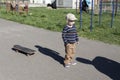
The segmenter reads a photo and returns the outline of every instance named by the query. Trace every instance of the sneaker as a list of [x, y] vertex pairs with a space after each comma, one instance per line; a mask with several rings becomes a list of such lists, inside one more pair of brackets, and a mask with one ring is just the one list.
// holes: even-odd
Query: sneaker
[[74, 65], [78, 64], [75, 62], [70, 63], [73, 65]]
[[71, 61], [70, 63], [67, 64], [71, 65]]
[[65, 64], [65, 67], [68, 68], [71, 66], [69, 64]]

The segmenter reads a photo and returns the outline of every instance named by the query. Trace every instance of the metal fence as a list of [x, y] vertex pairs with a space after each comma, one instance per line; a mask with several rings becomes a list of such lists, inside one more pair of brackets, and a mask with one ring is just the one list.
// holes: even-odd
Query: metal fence
[[[102, 3], [102, 12], [111, 13], [113, 8], [113, 3], [112, 2], [110, 3]], [[118, 3], [117, 6], [117, 14], [119, 14], [120, 16], [120, 3]], [[114, 3], [114, 8], [116, 8], [116, 3]]]

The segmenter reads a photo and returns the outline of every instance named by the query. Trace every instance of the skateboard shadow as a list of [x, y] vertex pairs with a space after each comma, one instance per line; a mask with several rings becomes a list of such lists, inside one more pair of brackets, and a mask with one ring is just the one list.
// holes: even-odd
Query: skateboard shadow
[[95, 58], [91, 61], [87, 59], [79, 58], [79, 57], [75, 59], [78, 61], [82, 63], [93, 65], [97, 70], [103, 73], [108, 76], [113, 80], [120, 80], [120, 63], [117, 62], [112, 60], [108, 59], [107, 58], [98, 56], [98, 57]]
[[38, 51], [47, 56], [49, 56], [60, 63], [61, 64], [63, 65], [64, 58], [60, 56], [58, 52], [55, 51], [41, 46], [37, 45], [34, 46], [39, 49], [38, 50]]

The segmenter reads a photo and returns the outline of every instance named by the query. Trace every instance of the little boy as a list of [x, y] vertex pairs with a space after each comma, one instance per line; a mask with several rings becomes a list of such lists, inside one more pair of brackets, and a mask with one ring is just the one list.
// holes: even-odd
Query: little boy
[[75, 61], [74, 63], [73, 60], [75, 53], [75, 46], [76, 48], [75, 43], [77, 42], [78, 44], [78, 39], [79, 41], [78, 36], [75, 25], [75, 20], [77, 20], [77, 19], [74, 14], [70, 13], [69, 12], [66, 16], [67, 23], [65, 27], [63, 28], [62, 35], [63, 43], [64, 41], [65, 51], [66, 53], [64, 63], [65, 67], [70, 67], [70, 63], [72, 65], [76, 65]]

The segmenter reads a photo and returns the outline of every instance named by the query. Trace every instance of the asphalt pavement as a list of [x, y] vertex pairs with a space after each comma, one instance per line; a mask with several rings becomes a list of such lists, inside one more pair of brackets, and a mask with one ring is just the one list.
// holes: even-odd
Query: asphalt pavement
[[[79, 37], [79, 43], [77, 46], [75, 60], [77, 63], [77, 65], [73, 66], [71, 64], [70, 68], [64, 68], [63, 64], [64, 56], [65, 56], [64, 47], [60, 32], [54, 32], [40, 28], [35, 28], [37, 27], [22, 24], [2, 19], [0, 19], [0, 69], [0, 80], [120, 80], [120, 46], [107, 44], [99, 41], [94, 41]], [[27, 56], [22, 53], [18, 53], [11, 49], [15, 45], [19, 45], [36, 50], [35, 54], [31, 56]]]

